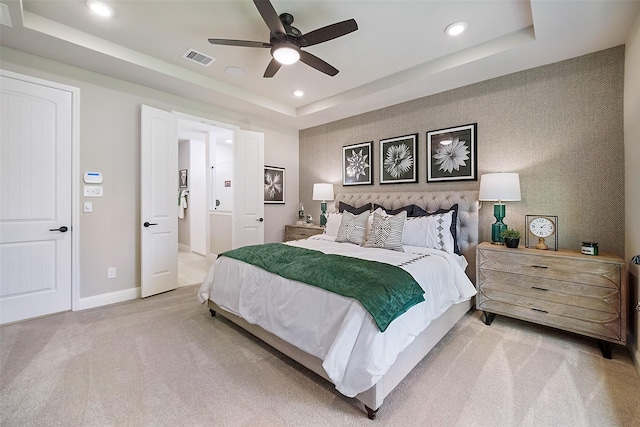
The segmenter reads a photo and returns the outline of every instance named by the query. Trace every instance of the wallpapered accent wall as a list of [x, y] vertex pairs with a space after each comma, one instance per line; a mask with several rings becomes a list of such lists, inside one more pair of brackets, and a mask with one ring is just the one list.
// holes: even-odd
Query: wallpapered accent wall
[[[478, 176], [492, 172], [519, 172], [523, 201], [507, 203], [505, 223], [524, 232], [525, 214], [558, 215], [559, 247], [579, 249], [582, 241], [597, 241], [601, 251], [624, 255], [624, 155], [623, 108], [624, 45], [610, 49], [493, 79], [300, 131], [300, 200], [316, 220], [319, 214], [319, 202], [311, 201], [313, 182], [333, 182], [334, 192], [478, 190], [480, 181], [444, 182], [426, 183], [426, 135], [428, 131], [477, 122]], [[418, 132], [418, 183], [380, 185], [379, 166], [379, 140]], [[342, 187], [342, 146], [373, 140], [374, 185]], [[480, 241], [491, 240], [490, 228], [493, 221], [493, 202], [484, 202], [480, 215]]]

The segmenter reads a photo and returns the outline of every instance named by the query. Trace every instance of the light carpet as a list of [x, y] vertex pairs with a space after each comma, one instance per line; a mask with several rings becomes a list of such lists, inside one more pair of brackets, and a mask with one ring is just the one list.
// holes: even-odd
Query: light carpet
[[0, 426], [415, 426], [640, 426], [640, 378], [624, 346], [615, 346], [612, 360], [603, 359], [594, 340], [498, 316], [490, 327], [483, 324], [478, 313], [469, 312], [387, 398], [374, 421], [368, 420], [361, 404], [336, 392], [332, 385], [220, 317], [212, 318], [207, 308], [196, 301], [197, 284], [149, 298], [77, 312], [64, 313], [0, 327]]

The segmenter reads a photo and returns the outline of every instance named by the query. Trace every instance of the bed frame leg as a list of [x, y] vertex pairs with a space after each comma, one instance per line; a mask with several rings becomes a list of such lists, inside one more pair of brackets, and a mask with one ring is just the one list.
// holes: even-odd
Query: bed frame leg
[[379, 409], [374, 410], [365, 405], [365, 410], [366, 408], [368, 418], [372, 420], [374, 420], [376, 417], [377, 413]]
[[216, 316], [216, 311], [212, 309], [210, 309], [211, 316], [214, 317]]

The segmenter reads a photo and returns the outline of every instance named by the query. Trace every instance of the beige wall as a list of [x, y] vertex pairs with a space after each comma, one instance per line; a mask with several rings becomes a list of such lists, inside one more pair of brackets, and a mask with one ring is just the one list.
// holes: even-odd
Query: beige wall
[[[2, 68], [8, 70], [80, 88], [80, 171], [101, 171], [104, 176], [104, 197], [93, 199], [93, 214], [76, 213], [80, 216], [79, 243], [79, 290], [81, 299], [134, 289], [140, 285], [140, 118], [141, 103], [168, 111], [172, 110], [238, 126], [243, 129], [265, 133], [265, 160], [287, 169], [287, 189], [297, 196], [298, 156], [298, 132], [291, 129], [274, 129], [266, 122], [254, 117], [133, 84], [9, 49], [1, 47]], [[280, 240], [285, 225], [295, 218], [297, 206], [294, 200], [276, 208], [265, 205], [265, 238], [267, 242]], [[117, 279], [106, 279], [107, 267], [117, 267]]]
[[[480, 182], [426, 183], [426, 131], [473, 123], [478, 125], [478, 173], [501, 172], [520, 172], [522, 202], [507, 202], [506, 224], [523, 231], [525, 214], [546, 214], [559, 216], [559, 243], [561, 247], [579, 249], [583, 240], [599, 242], [600, 252], [624, 253], [624, 182], [623, 93], [624, 47], [620, 46], [600, 52], [490, 80], [301, 131], [300, 136], [300, 195], [305, 207], [318, 206], [310, 200], [313, 182], [334, 182], [335, 192], [380, 191], [433, 191], [454, 189], [477, 190]], [[418, 166], [419, 184], [379, 185], [379, 139], [419, 132]], [[341, 186], [341, 146], [374, 140], [374, 186]], [[492, 204], [486, 202], [480, 212], [480, 240], [490, 240], [490, 224], [494, 222]]]
[[[636, 255], [640, 255], [640, 13], [636, 18], [635, 24], [628, 38], [626, 48], [625, 75], [625, 94], [624, 109], [625, 123], [624, 127], [625, 143], [625, 186], [626, 236], [625, 252], [627, 261]], [[636, 304], [640, 304], [640, 266], [629, 263], [630, 278], [629, 283], [631, 293], [630, 304], [631, 337], [630, 347], [635, 360], [637, 369], [640, 373], [640, 352], [638, 341], [640, 330], [639, 312], [635, 310]]]

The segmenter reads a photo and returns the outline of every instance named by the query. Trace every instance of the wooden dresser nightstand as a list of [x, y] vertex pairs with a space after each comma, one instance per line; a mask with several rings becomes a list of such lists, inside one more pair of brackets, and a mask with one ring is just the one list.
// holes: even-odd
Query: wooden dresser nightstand
[[626, 266], [622, 258], [611, 255], [586, 256], [577, 251], [567, 250], [550, 251], [524, 248], [512, 249], [484, 242], [478, 245], [476, 250], [477, 280], [476, 308], [484, 311], [485, 324], [490, 325], [496, 313], [596, 338], [604, 357], [611, 358], [612, 343], [626, 344], [627, 301]]
[[323, 233], [325, 229], [319, 226], [310, 224], [312, 225], [285, 225], [285, 237], [284, 241], [288, 241], [295, 240], [305, 239], [311, 236]]

